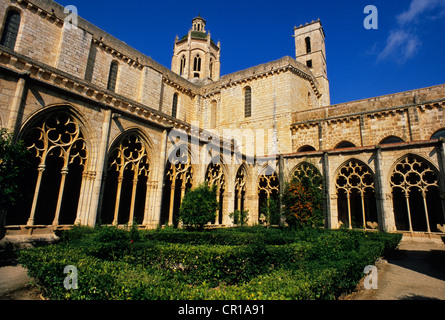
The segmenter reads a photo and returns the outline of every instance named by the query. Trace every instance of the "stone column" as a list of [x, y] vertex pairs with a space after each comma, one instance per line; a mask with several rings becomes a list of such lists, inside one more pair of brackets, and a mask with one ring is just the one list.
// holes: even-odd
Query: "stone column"
[[29, 75], [29, 72], [22, 75], [18, 80], [15, 92], [12, 101], [9, 111], [9, 116], [7, 126], [13, 133], [14, 138], [16, 138], [18, 134], [20, 124], [18, 120], [21, 106], [25, 97], [25, 90], [26, 82], [25, 77]]
[[442, 211], [444, 222], [445, 220], [445, 138], [441, 137], [439, 140], [438, 152], [439, 154], [439, 163], [440, 177], [439, 181], [440, 193], [440, 198], [442, 207]]
[[323, 158], [323, 191], [325, 218], [325, 227], [333, 229], [337, 224], [337, 220], [334, 224], [333, 222], [333, 218], [331, 210], [330, 182], [330, 181], [329, 158], [328, 153], [324, 151]]
[[40, 190], [42, 177], [46, 167], [44, 163], [41, 163], [38, 167], [38, 175], [35, 190], [31, 209], [30, 216], [27, 222], [27, 226], [33, 226], [34, 224], [35, 213], [37, 204], [37, 202]]
[[53, 226], [57, 226], [59, 223], [60, 213], [63, 197], [66, 179], [66, 178], [68, 174], [68, 167], [63, 167], [61, 173], [61, 180], [60, 184], [58, 197], [55, 215], [55, 217], [52, 224]]
[[378, 219], [379, 229], [382, 231], [390, 232], [395, 231], [395, 227], [394, 214], [393, 210], [392, 201], [391, 190], [387, 190], [388, 187], [384, 180], [383, 172], [382, 151], [381, 146], [376, 146], [375, 159], [375, 185], [376, 207]]
[[93, 227], [96, 223], [97, 219], [100, 213], [102, 197], [103, 187], [104, 189], [103, 183], [105, 182], [104, 175], [107, 166], [106, 161], [106, 156], [108, 148], [109, 139], [112, 115], [111, 110], [105, 110], [103, 123], [102, 128], [102, 135], [97, 160], [95, 165], [96, 169], [96, 174], [92, 189], [92, 195], [90, 199], [90, 206], [85, 210], [89, 210], [85, 214], [85, 221], [81, 222]]

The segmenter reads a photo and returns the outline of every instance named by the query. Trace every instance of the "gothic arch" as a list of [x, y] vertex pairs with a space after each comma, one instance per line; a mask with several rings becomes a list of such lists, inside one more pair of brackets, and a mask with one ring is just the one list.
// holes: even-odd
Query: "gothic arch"
[[160, 220], [160, 225], [177, 225], [178, 221], [177, 216], [181, 202], [187, 191], [193, 187], [194, 181], [194, 167], [192, 164], [192, 153], [187, 144], [180, 144], [171, 148], [166, 162], [163, 191], [162, 204], [162, 210]]
[[273, 224], [279, 224], [279, 210], [277, 211], [275, 207], [278, 205], [279, 189], [279, 179], [278, 174], [275, 168], [274, 168], [267, 163], [259, 170], [256, 186], [257, 188], [258, 198], [259, 218], [260, 222], [268, 221], [268, 223]]
[[323, 179], [322, 175], [317, 167], [310, 163], [306, 161], [303, 161], [296, 165], [291, 171], [289, 175], [288, 181], [292, 181], [294, 179], [300, 180], [305, 179], [310, 179], [314, 185], [317, 185], [321, 190], [323, 187]]
[[389, 135], [391, 136], [387, 136], [380, 140], [379, 145], [391, 144], [398, 143], [403, 143], [404, 141], [403, 139], [395, 135]]
[[337, 171], [335, 177], [335, 187], [337, 195], [338, 217], [340, 224], [346, 225], [350, 229], [354, 228], [373, 229], [377, 228], [378, 224], [375, 191], [374, 174], [367, 164], [357, 159], [349, 159], [342, 164]]
[[227, 198], [228, 187], [227, 182], [227, 176], [224, 172], [224, 166], [221, 161], [219, 156], [216, 156], [217, 160], [210, 163], [207, 167], [205, 175], [205, 181], [211, 186], [216, 186], [217, 199], [219, 206], [215, 223], [218, 224], [222, 224], [225, 218], [223, 217], [225, 209], [224, 203]]
[[441, 128], [441, 129], [436, 130], [431, 136], [430, 140], [435, 139], [437, 139], [441, 137], [445, 137], [445, 128]]
[[148, 195], [150, 190], [149, 186], [152, 168], [152, 145], [147, 137], [138, 129], [130, 129], [120, 134], [113, 142], [107, 154], [107, 167], [104, 191], [104, 199], [101, 212], [101, 222], [105, 224], [127, 224], [131, 225], [135, 222], [142, 225], [148, 206]]
[[436, 167], [429, 161], [421, 156], [410, 153], [399, 158], [391, 168], [390, 181], [394, 211], [394, 217], [397, 230], [402, 231], [440, 232], [439, 228], [443, 227], [445, 220], [443, 201], [440, 200], [440, 174]]
[[246, 198], [247, 192], [248, 176], [248, 172], [247, 167], [244, 161], [239, 167], [237, 171], [235, 176], [234, 191], [234, 210], [242, 211], [246, 210]]
[[79, 114], [72, 107], [65, 105], [55, 105], [44, 109], [29, 117], [22, 127], [18, 137], [25, 142], [26, 147], [30, 150], [29, 159], [31, 165], [27, 172], [22, 187], [24, 198], [14, 211], [14, 215], [8, 217], [8, 224], [26, 224], [30, 226], [41, 225], [52, 225], [57, 226], [61, 224], [71, 225], [80, 220], [80, 201], [82, 197], [88, 196], [85, 191], [91, 183], [94, 172], [90, 171], [92, 149], [88, 131]]

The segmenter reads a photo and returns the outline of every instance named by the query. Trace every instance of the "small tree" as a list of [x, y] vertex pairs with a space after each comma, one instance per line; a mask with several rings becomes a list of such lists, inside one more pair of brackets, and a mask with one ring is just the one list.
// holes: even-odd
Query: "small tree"
[[322, 191], [311, 177], [305, 177], [301, 179], [294, 179], [289, 183], [286, 186], [283, 194], [282, 201], [284, 208], [283, 209], [287, 224], [292, 227], [317, 226], [321, 226], [323, 223], [323, 204]]
[[200, 185], [193, 190], [189, 191], [184, 197], [179, 210], [179, 219], [184, 224], [196, 229], [203, 229], [204, 225], [215, 220], [218, 207], [218, 203], [216, 199], [216, 185], [210, 188], [207, 183], [205, 183]]
[[233, 221], [234, 224], [241, 227], [247, 225], [247, 223], [249, 219], [249, 212], [248, 210], [244, 210], [240, 211], [241, 210], [235, 210], [235, 211], [229, 214], [229, 216]]
[[271, 224], [277, 224], [279, 223], [280, 215], [280, 209], [278, 196], [272, 195], [270, 197], [263, 202], [260, 208], [261, 215], [259, 216], [263, 215], [264, 217], [264, 222], [268, 228]]
[[4, 235], [4, 228], [7, 210], [11, 209], [19, 199], [21, 195], [19, 188], [19, 181], [24, 178], [25, 171], [29, 165], [27, 158], [28, 151], [22, 141], [16, 142], [13, 141], [12, 136], [6, 129], [2, 128], [0, 131], [0, 240]]

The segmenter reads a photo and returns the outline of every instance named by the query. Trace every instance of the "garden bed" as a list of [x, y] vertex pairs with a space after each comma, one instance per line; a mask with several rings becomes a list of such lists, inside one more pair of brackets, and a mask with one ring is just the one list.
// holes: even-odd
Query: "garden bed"
[[[61, 243], [22, 251], [19, 255], [21, 264], [27, 268], [30, 276], [37, 279], [46, 297], [53, 299], [116, 299], [120, 300], [163, 299], [167, 300], [178, 299], [244, 300], [253, 299], [295, 300], [304, 299], [336, 299], [343, 293], [352, 290], [363, 276], [364, 267], [373, 263], [388, 250], [395, 249], [402, 236], [395, 234], [341, 230], [306, 229], [297, 231], [264, 228], [260, 227], [250, 228], [218, 229], [209, 231], [195, 232], [177, 230], [127, 231], [110, 227], [94, 229], [77, 227], [61, 235]], [[64, 268], [68, 265], [76, 266], [78, 274], [78, 289], [68, 291], [64, 286]]]

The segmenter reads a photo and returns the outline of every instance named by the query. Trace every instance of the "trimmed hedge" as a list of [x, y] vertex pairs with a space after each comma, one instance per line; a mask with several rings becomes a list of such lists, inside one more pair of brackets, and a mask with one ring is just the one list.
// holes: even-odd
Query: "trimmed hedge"
[[[46, 296], [52, 299], [136, 299], [304, 299], [333, 299], [356, 285], [363, 275], [364, 266], [371, 264], [387, 250], [395, 248], [400, 240], [400, 235], [354, 231], [304, 230], [290, 232], [274, 229], [215, 230], [202, 232], [164, 231], [139, 232], [137, 236], [133, 233], [112, 228], [102, 228], [92, 231], [72, 230], [64, 235], [64, 241], [58, 244], [20, 252], [20, 262], [27, 268], [30, 275], [38, 280]], [[78, 290], [66, 290], [62, 283], [66, 276], [63, 271], [66, 265], [75, 265], [78, 270]]]

